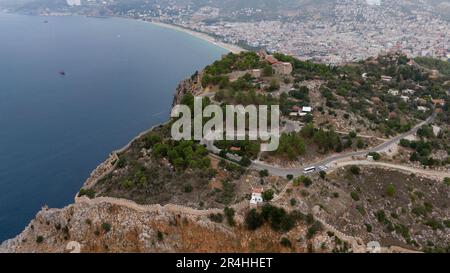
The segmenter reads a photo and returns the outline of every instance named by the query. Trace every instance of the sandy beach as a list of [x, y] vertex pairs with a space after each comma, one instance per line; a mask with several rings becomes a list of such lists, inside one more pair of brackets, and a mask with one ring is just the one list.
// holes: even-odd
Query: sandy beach
[[201, 39], [220, 47], [226, 50], [234, 53], [238, 53], [246, 50], [236, 45], [225, 43], [221, 41], [219, 41], [215, 38], [206, 34], [188, 29], [180, 26], [165, 23], [150, 21], [146, 21], [146, 22], [159, 26], [179, 31], [183, 32]]

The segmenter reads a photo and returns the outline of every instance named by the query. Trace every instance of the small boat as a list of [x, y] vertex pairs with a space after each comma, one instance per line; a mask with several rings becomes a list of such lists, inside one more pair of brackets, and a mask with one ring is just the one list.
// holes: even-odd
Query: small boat
[[65, 76], [66, 74], [66, 72], [65, 71], [61, 71], [58, 73], [62, 76]]
[[47, 19], [46, 21], [45, 19], [44, 23], [48, 23]]

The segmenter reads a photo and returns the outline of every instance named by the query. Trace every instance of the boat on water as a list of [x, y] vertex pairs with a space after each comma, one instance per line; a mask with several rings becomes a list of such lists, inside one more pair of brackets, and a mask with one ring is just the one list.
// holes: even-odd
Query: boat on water
[[62, 76], [65, 76], [66, 74], [66, 72], [65, 71], [61, 71], [58, 73]]

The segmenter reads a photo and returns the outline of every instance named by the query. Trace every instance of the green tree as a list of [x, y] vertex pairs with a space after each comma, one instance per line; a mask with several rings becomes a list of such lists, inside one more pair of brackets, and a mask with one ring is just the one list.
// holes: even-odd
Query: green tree
[[266, 169], [262, 170], [259, 172], [260, 177], [265, 177], [269, 176], [269, 171]]
[[262, 193], [262, 197], [265, 202], [271, 201], [273, 199], [274, 195], [274, 191], [272, 189], [268, 189], [270, 190], [267, 190]]
[[255, 230], [259, 228], [263, 223], [263, 219], [261, 215], [255, 210], [257, 209], [252, 209], [246, 214], [245, 221], [248, 230]]
[[235, 210], [233, 208], [225, 207], [224, 210], [224, 214], [227, 220], [227, 222], [230, 226], [234, 226], [235, 224], [234, 215], [235, 217]]

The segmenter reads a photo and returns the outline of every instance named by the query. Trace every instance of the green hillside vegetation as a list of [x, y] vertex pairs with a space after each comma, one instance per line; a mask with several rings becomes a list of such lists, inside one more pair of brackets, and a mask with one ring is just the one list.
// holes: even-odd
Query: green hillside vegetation
[[448, 76], [450, 76], [450, 62], [448, 61], [444, 61], [432, 58], [424, 57], [416, 57], [414, 60], [419, 64], [427, 68], [432, 69], [438, 70], [441, 74]]

